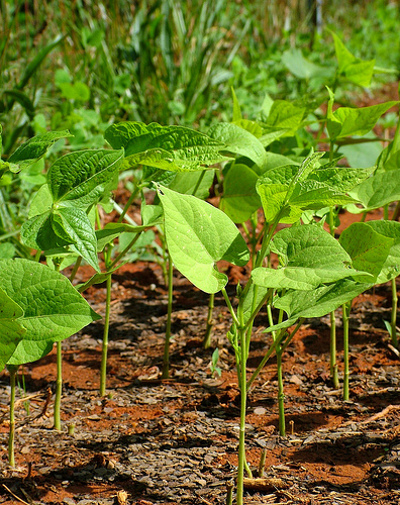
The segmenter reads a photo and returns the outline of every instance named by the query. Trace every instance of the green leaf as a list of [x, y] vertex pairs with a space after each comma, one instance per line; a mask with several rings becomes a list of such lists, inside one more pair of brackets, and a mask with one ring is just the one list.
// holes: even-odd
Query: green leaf
[[261, 201], [256, 189], [256, 183], [258, 179], [258, 175], [253, 169], [243, 164], [233, 164], [229, 169], [224, 177], [224, 192], [220, 202], [220, 209], [224, 212], [236, 223], [241, 223], [247, 221], [251, 216], [261, 205]]
[[122, 163], [124, 154], [123, 150], [110, 150], [101, 149], [97, 150], [86, 150], [68, 154], [58, 159], [50, 168], [48, 172], [48, 185], [54, 202], [59, 202], [74, 201], [74, 204], [86, 208], [100, 200], [106, 192], [116, 188], [119, 169]]
[[[73, 207], [60, 207], [57, 212], [53, 213], [53, 222], [52, 226], [54, 231], [62, 240], [69, 241], [73, 250], [74, 250], [97, 271], [100, 271], [98, 263], [97, 250], [97, 242], [96, 235], [88, 216], [84, 211], [79, 208]], [[43, 250], [53, 248], [53, 245], [49, 242]]]
[[294, 48], [284, 52], [282, 56], [282, 62], [292, 74], [301, 79], [309, 80], [313, 78], [325, 76], [326, 77], [331, 77], [332, 73], [330, 69], [315, 64], [310, 61], [304, 57], [302, 51], [296, 48]]
[[315, 225], [304, 225], [283, 229], [276, 234], [271, 245], [271, 251], [279, 255], [284, 266], [276, 270], [268, 268], [257, 268], [252, 271], [252, 278], [255, 284], [265, 288], [311, 290], [325, 283], [331, 283], [343, 278], [361, 274], [348, 266], [351, 261], [350, 257], [346, 252], [328, 232]]
[[241, 110], [240, 105], [233, 87], [231, 87], [232, 98], [233, 102], [233, 106], [232, 121], [234, 122], [242, 120], [242, 114]]
[[[375, 281], [376, 281], [388, 257], [391, 248], [395, 240], [389, 236], [385, 236], [376, 231], [373, 226], [369, 226], [367, 223], [357, 222], [352, 224], [342, 232], [339, 241], [342, 246], [352, 258], [352, 263], [355, 268], [369, 273], [373, 275]], [[368, 282], [368, 277], [364, 278], [360, 278], [360, 282]]]
[[200, 170], [227, 159], [219, 153], [224, 146], [221, 143], [198, 131], [180, 126], [162, 126], [156, 123], [147, 124], [136, 122], [124, 122], [110, 126], [105, 133], [105, 138], [115, 150], [124, 147], [126, 156], [130, 165], [140, 164], [171, 171], [193, 171]]
[[377, 172], [350, 191], [349, 190], [349, 195], [360, 201], [365, 208], [364, 210], [372, 210], [378, 208], [395, 201], [400, 200], [400, 169], [383, 172]]
[[370, 85], [373, 74], [375, 64], [375, 60], [362, 60], [356, 57], [347, 49], [343, 43], [335, 33], [331, 31], [331, 33], [334, 39], [335, 51], [338, 62], [338, 75], [346, 80], [363, 87], [367, 87]]
[[380, 117], [388, 110], [399, 103], [398, 101], [392, 101], [363, 108], [357, 108], [341, 107], [328, 115], [327, 125], [329, 136], [332, 141], [349, 136], [357, 135], [362, 136], [369, 132], [373, 128]]
[[33, 164], [46, 154], [47, 150], [60, 138], [73, 137], [67, 129], [62, 131], [55, 131], [37, 135], [24, 143], [15, 150], [13, 154], [9, 157], [8, 161], [13, 164], [18, 165], [18, 169], [12, 171], [19, 171]]
[[364, 223], [369, 226], [373, 229], [373, 230], [381, 235], [392, 239], [393, 243], [390, 248], [389, 253], [376, 280], [376, 284], [386, 283], [396, 277], [400, 274], [400, 223], [396, 221], [384, 220], [380, 220], [378, 221], [368, 221]]
[[216, 293], [225, 286], [228, 280], [226, 275], [219, 272], [215, 269], [215, 263], [222, 259], [240, 266], [245, 265], [249, 259], [249, 252], [246, 244], [240, 233], [234, 224], [223, 212], [207, 203], [192, 196], [178, 194], [166, 188], [158, 186], [158, 193], [165, 213], [165, 227], [167, 244], [175, 267], [197, 287], [208, 293]]
[[273, 127], [276, 129], [282, 129], [284, 128], [288, 130], [285, 136], [290, 136], [296, 133], [296, 132], [302, 125], [307, 108], [298, 106], [289, 101], [281, 100], [275, 100], [272, 105], [268, 116], [266, 122], [269, 127]]
[[23, 311], [20, 306], [16, 303], [0, 288], [0, 330], [1, 334], [0, 345], [0, 371], [2, 370], [14, 352], [26, 331], [18, 319], [23, 316]]
[[26, 332], [13, 355], [9, 360], [7, 364], [18, 365], [39, 359], [45, 351], [51, 349], [52, 342], [63, 340], [78, 331], [91, 322], [100, 318], [90, 307], [86, 301], [63, 275], [43, 265], [29, 260], [19, 259], [17, 260], [4, 260], [0, 262], [0, 284], [5, 292], [23, 311], [23, 315], [17, 319], [25, 328]]
[[310, 175], [309, 178], [334, 188], [338, 192], [344, 193], [349, 191], [369, 177], [376, 167], [365, 168], [331, 167], [326, 168], [322, 167]]
[[82, 102], [88, 101], [90, 97], [90, 88], [82, 82], [78, 81], [74, 83], [69, 83], [65, 82], [63, 83], [59, 83], [58, 86], [61, 90], [62, 96], [70, 100], [74, 100]]
[[215, 170], [208, 170], [203, 172], [178, 172], [174, 174], [174, 179], [169, 183], [162, 183], [166, 186], [174, 191], [184, 194], [190, 194], [199, 198], [204, 199], [208, 198], [215, 174]]
[[276, 331], [283, 328], [287, 328], [293, 325], [301, 318], [307, 318], [322, 317], [337, 309], [337, 308], [350, 301], [363, 292], [369, 289], [373, 284], [358, 283], [348, 279], [344, 279], [332, 284], [307, 291], [289, 291], [282, 296], [277, 298], [274, 303], [275, 308], [284, 310], [288, 315], [288, 319], [279, 324], [270, 327], [267, 331]]
[[248, 158], [259, 166], [261, 170], [265, 169], [267, 161], [267, 154], [263, 145], [253, 134], [237, 125], [232, 123], [221, 123], [223, 122], [214, 124], [207, 133], [214, 139], [219, 141], [226, 146], [226, 150], [232, 153], [247, 157]]

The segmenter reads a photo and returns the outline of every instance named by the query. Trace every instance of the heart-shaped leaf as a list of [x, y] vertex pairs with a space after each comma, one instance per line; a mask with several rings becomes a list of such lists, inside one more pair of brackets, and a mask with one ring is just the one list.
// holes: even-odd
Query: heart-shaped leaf
[[8, 362], [9, 364], [18, 365], [38, 359], [51, 348], [53, 342], [63, 340], [78, 331], [91, 322], [100, 318], [90, 307], [86, 301], [63, 275], [50, 269], [46, 266], [35, 262], [23, 259], [0, 261], [0, 283], [7, 296], [21, 308], [24, 313], [17, 320], [26, 330], [22, 340]]
[[165, 219], [165, 228], [167, 244], [175, 267], [196, 286], [207, 293], [216, 293], [225, 286], [228, 280], [226, 275], [217, 271], [214, 266], [216, 262], [223, 259], [237, 265], [245, 265], [249, 259], [248, 247], [236, 226], [223, 212], [208, 203], [190, 195], [181, 195], [159, 185], [158, 192], [164, 211]]

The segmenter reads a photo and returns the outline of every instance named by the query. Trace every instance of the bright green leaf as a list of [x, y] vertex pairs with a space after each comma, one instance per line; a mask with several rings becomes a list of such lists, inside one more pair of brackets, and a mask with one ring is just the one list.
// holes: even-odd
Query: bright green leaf
[[228, 280], [226, 275], [219, 272], [215, 269], [215, 263], [223, 259], [237, 265], [245, 265], [249, 259], [249, 252], [245, 241], [232, 221], [221, 211], [208, 203], [189, 195], [181, 195], [163, 187], [158, 187], [158, 193], [164, 209], [166, 238], [169, 250], [175, 267], [196, 286], [207, 293], [216, 293], [225, 286]]

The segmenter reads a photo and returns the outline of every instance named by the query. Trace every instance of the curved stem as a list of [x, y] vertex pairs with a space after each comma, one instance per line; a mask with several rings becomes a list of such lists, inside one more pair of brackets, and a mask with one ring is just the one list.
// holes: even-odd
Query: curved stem
[[246, 462], [245, 449], [245, 431], [246, 417], [247, 395], [247, 384], [246, 369], [247, 357], [246, 334], [245, 330], [242, 328], [238, 328], [241, 351], [240, 357], [241, 357], [240, 375], [239, 377], [241, 401], [240, 408], [240, 425], [239, 444], [238, 459], [239, 457], [238, 465], [237, 488], [237, 505], [243, 505], [244, 483], [244, 471]]
[[336, 330], [335, 315], [334, 311], [330, 313], [330, 372], [333, 383], [334, 389], [338, 389], [339, 387], [338, 368], [337, 361], [336, 338]]

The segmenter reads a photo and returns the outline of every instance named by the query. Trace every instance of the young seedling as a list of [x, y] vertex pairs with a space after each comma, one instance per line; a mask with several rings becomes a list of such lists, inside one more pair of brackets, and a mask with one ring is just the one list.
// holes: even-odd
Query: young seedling
[[91, 322], [101, 318], [90, 307], [83, 297], [78, 293], [64, 276], [44, 265], [23, 259], [17, 260], [0, 260], [1, 308], [2, 318], [0, 322], [5, 331], [6, 338], [2, 338], [0, 344], [0, 365], [1, 369], [6, 364], [10, 372], [11, 385], [9, 459], [11, 467], [15, 465], [14, 454], [14, 444], [15, 422], [14, 411], [15, 389], [15, 378], [19, 366], [39, 359], [51, 351], [54, 343], [69, 337]]

